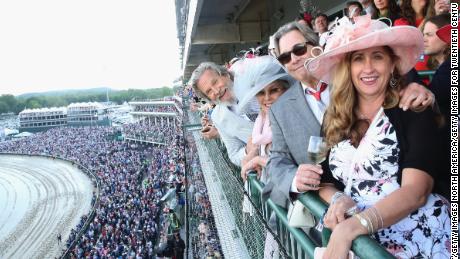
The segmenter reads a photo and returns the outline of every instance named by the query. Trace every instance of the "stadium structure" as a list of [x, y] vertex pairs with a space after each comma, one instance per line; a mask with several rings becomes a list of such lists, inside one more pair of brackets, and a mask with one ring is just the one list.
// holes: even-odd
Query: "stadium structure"
[[51, 108], [29, 109], [24, 110], [19, 113], [20, 133], [25, 131], [30, 132], [34, 132], [41, 131], [49, 129], [53, 127], [66, 126], [68, 122], [67, 117], [67, 107], [53, 107]]
[[157, 125], [168, 125], [175, 126], [180, 123], [180, 119], [183, 113], [182, 109], [178, 107], [180, 107], [182, 101], [180, 97], [171, 97], [160, 100], [138, 100], [129, 102], [129, 104], [132, 108], [131, 114], [135, 121], [145, 121], [152, 124]]
[[89, 102], [87, 103], [72, 103], [67, 106], [67, 113], [68, 125], [71, 126], [99, 125], [109, 125], [109, 122], [106, 110], [108, 108], [97, 102]]
[[25, 109], [19, 113], [19, 132], [37, 132], [47, 130], [54, 127], [67, 126], [80, 126], [103, 125], [110, 125], [106, 110], [106, 107], [99, 103], [93, 102], [87, 103], [72, 103], [65, 107], [40, 108], [38, 109]]

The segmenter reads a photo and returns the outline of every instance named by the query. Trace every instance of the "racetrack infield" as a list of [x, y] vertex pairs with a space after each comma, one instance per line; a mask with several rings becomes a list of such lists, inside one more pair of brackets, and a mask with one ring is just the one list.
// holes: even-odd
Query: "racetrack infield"
[[[66, 161], [42, 157], [7, 155], [0, 155], [0, 258], [55, 258], [61, 255], [70, 232], [78, 223], [82, 215], [90, 213], [91, 201], [93, 190], [93, 186], [89, 178], [80, 170]], [[62, 243], [58, 246], [57, 237], [58, 233], [62, 235]]]

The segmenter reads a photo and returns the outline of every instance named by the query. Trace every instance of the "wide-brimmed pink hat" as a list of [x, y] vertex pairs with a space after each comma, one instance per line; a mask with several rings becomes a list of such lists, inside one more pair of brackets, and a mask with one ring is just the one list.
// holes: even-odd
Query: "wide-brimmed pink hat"
[[423, 51], [423, 36], [420, 30], [411, 26], [399, 26], [391, 27], [381, 20], [372, 20], [369, 15], [354, 17], [355, 24], [351, 23], [349, 19], [345, 17], [337, 21], [337, 25], [327, 41], [326, 46], [322, 54], [312, 59], [307, 60], [304, 67], [316, 78], [326, 82], [330, 84], [335, 65], [348, 53], [359, 50], [380, 46], [389, 46], [399, 58], [396, 63], [399, 73], [404, 74], [413, 68]]

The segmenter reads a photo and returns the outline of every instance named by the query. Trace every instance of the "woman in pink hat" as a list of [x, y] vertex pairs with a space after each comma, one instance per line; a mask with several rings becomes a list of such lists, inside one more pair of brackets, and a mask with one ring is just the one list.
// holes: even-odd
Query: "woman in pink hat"
[[423, 50], [423, 35], [417, 28], [409, 26], [388, 27], [385, 23], [377, 20], [371, 20], [369, 16], [362, 16], [353, 24], [345, 20], [339, 20], [339, 24], [326, 46], [324, 53], [306, 64], [307, 69], [318, 78], [332, 83], [331, 102], [326, 112], [323, 128], [325, 138], [330, 148], [328, 163], [324, 168], [323, 178], [330, 181], [320, 186], [319, 195], [331, 204], [324, 218], [325, 226], [333, 230], [330, 240], [322, 258], [346, 258], [353, 240], [360, 235], [368, 234], [373, 237], [392, 254], [399, 258], [450, 258], [450, 219], [447, 201], [433, 190], [438, 155], [436, 115], [430, 108], [422, 112], [404, 111], [398, 107], [401, 76], [412, 68]]

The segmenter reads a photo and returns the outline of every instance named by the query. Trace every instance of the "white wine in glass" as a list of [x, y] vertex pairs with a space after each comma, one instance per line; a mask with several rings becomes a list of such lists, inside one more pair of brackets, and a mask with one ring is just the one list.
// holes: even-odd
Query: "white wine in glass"
[[319, 164], [323, 162], [326, 158], [327, 152], [327, 146], [323, 138], [318, 136], [310, 136], [307, 153], [308, 158], [311, 162], [315, 164]]

